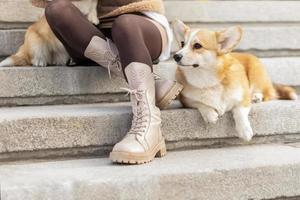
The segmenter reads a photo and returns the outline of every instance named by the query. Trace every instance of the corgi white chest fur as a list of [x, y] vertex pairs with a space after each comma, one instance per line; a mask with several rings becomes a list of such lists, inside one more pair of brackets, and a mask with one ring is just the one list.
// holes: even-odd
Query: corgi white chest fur
[[179, 71], [184, 76], [183, 80], [179, 80], [179, 82], [185, 81], [184, 82], [185, 87], [181, 94], [181, 95], [185, 102], [187, 101], [196, 108], [198, 108], [199, 104], [203, 104], [212, 108], [217, 111], [217, 113], [221, 116], [227, 111], [231, 110], [233, 107], [235, 105], [242, 100], [243, 94], [242, 88], [227, 89], [221, 84], [221, 80], [218, 79], [216, 75], [206, 70], [199, 69], [193, 68], [180, 67]]

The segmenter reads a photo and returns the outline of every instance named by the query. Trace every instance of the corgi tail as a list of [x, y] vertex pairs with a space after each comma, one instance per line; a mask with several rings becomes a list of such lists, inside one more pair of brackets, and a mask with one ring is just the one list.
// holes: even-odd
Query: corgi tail
[[19, 66], [23, 66], [30, 65], [29, 58], [29, 57], [25, 50], [23, 46], [21, 46], [17, 52], [17, 53], [8, 57], [2, 61], [0, 63], [0, 67], [4, 67]]
[[279, 84], [274, 84], [274, 86], [276, 90], [278, 97], [278, 99], [287, 100], [297, 100], [298, 98], [298, 96], [294, 88], [292, 88], [292, 87]]
[[7, 67], [14, 66], [14, 62], [12, 58], [11, 57], [11, 56], [7, 58], [0, 62], [0, 67]]

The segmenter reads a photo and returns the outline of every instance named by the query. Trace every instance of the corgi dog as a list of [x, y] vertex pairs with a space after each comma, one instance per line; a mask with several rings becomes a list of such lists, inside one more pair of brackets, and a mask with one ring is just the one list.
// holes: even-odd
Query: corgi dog
[[[25, 34], [24, 43], [19, 48], [15, 54], [5, 59], [0, 63], [0, 67], [21, 66], [30, 66], [45, 67], [49, 65], [66, 65], [70, 58], [70, 57], [63, 45], [57, 38], [52, 31], [44, 15], [36, 22], [30, 26], [28, 28]], [[87, 7], [83, 8], [79, 7], [82, 12], [87, 16], [88, 20], [97, 25], [99, 22], [97, 15], [97, 8], [98, 0], [85, 0], [87, 3]]]
[[228, 28], [225, 30], [217, 32], [203, 29], [197, 29], [193, 30], [182, 22], [178, 20], [173, 23], [173, 28], [176, 39], [181, 48], [174, 56], [174, 60], [177, 62], [178, 66], [176, 73], [176, 80], [184, 86], [180, 96], [180, 101], [184, 106], [198, 109], [206, 123], [215, 123], [226, 111], [232, 111], [235, 124], [236, 130], [240, 138], [246, 141], [250, 141], [254, 135], [248, 117], [250, 110], [252, 101], [267, 101], [275, 99], [286, 99], [295, 100], [297, 97], [295, 90], [287, 86], [277, 85], [273, 85], [264, 67], [258, 58], [253, 55], [245, 53], [231, 53], [234, 48], [238, 45], [242, 37], [242, 29], [237, 26]]

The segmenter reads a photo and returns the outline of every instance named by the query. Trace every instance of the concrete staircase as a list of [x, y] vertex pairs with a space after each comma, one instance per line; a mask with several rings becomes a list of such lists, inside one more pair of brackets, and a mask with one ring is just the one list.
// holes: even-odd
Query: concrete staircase
[[113, 165], [105, 158], [101, 158], [44, 162], [24, 164], [8, 164], [0, 167], [1, 171], [0, 178], [6, 182], [2, 186], [2, 199], [53, 199], [57, 200], [82, 199], [86, 200], [105, 199], [113, 200], [118, 199], [181, 199], [228, 199], [232, 200], [251, 199], [291, 199], [295, 200], [299, 199], [300, 172], [299, 168], [300, 158], [300, 148], [295, 146], [281, 145], [257, 145], [255, 146], [236, 147], [230, 148], [195, 150], [169, 153], [167, 157], [155, 161], [147, 165], [133, 166]]
[[[190, 109], [182, 109], [179, 102], [175, 102], [170, 109], [162, 112], [163, 122], [163, 131], [170, 153], [165, 157], [143, 166], [128, 166], [112, 165], [106, 157], [114, 144], [121, 139], [130, 126], [131, 114], [128, 99], [119, 88], [127, 84], [122, 80], [115, 77], [110, 80], [106, 71], [98, 67], [68, 67], [61, 66], [42, 68], [29, 67], [0, 69], [0, 189], [1, 199], [61, 199], [65, 200], [78, 199], [245, 199], [300, 199], [300, 101], [276, 101], [254, 105], [250, 115], [250, 119], [256, 135], [251, 143], [244, 143], [237, 138], [231, 114], [227, 114], [215, 125], [206, 125], [197, 110]], [[182, 19], [193, 27], [221, 28], [230, 25], [241, 24], [245, 30], [244, 38], [238, 50], [252, 52], [261, 57], [274, 81], [294, 86], [300, 93], [300, 12], [300, 1], [181, 1], [165, 0], [169, 20], [176, 18]], [[26, 0], [0, 1], [0, 58], [12, 54], [22, 42], [26, 27], [42, 14], [42, 9], [33, 8]], [[170, 60], [155, 66], [156, 72], [162, 76], [170, 79], [174, 78], [176, 64]]]

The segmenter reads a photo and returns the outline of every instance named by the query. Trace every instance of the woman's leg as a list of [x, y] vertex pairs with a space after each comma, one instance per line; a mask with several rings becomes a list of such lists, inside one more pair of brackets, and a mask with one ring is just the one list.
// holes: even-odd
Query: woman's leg
[[143, 16], [132, 14], [125, 14], [118, 17], [115, 21], [112, 28], [112, 37], [114, 42], [119, 50], [119, 54], [123, 68], [124, 68], [132, 62], [138, 62], [146, 64], [150, 67], [152, 67], [152, 62], [159, 57], [162, 50], [162, 40], [161, 35], [159, 30], [153, 23], [148, 20]]
[[72, 4], [70, 0], [53, 0], [48, 3], [45, 10], [45, 14], [47, 21], [54, 33], [57, 37], [64, 45], [67, 51], [72, 58], [77, 62], [88, 60], [84, 55], [84, 52], [90, 41], [93, 36], [97, 36], [102, 38], [106, 38], [101, 32], [101, 31], [90, 22], [86, 18], [77, 7]]
[[162, 40], [159, 29], [150, 21], [141, 16], [132, 14], [126, 14], [118, 17], [115, 21], [112, 28], [112, 37], [118, 49], [124, 73], [128, 81], [129, 87], [128, 92], [131, 93], [131, 99], [133, 115], [132, 127], [123, 140], [115, 145], [110, 155], [110, 158], [113, 162], [134, 164], [139, 163], [145, 163], [153, 160], [156, 155], [161, 156], [165, 155], [166, 151], [165, 142], [161, 132], [161, 123], [160, 110], [155, 104], [155, 85], [154, 76], [152, 72], [152, 61], [160, 56], [162, 48]]
[[[111, 71], [117, 75], [123, 77], [123, 73], [119, 61], [118, 53], [115, 45], [111, 42], [107, 42], [106, 37], [111, 37], [111, 30], [103, 29], [100, 30], [87, 20], [79, 10], [68, 0], [53, 0], [47, 4], [45, 14], [48, 22], [51, 28], [57, 37], [64, 45], [70, 56], [72, 57], [76, 64], [94, 64], [93, 61], [104, 67], [109, 68], [109, 71]], [[176, 92], [172, 94], [170, 88], [174, 89], [174, 83], [166, 81], [158, 81], [157, 79], [156, 84], [159, 89], [157, 97], [158, 102], [167, 102], [176, 97]], [[157, 44], [157, 48], [154, 48], [149, 34], [147, 34], [147, 47], [150, 51], [150, 57], [154, 58], [160, 49], [160, 44]], [[153, 33], [151, 23], [145, 20], [144, 18], [137, 16], [139, 19], [132, 24], [138, 23], [138, 26], [142, 26], [143, 32], [147, 29], [149, 29], [149, 33]], [[136, 59], [129, 56], [128, 59], [135, 60], [148, 60], [146, 63], [151, 66], [151, 60], [148, 53], [142, 55], [143, 58], [137, 54], [140, 59]], [[122, 21], [123, 21], [125, 15], [118, 18], [117, 22], [116, 31], [120, 28], [123, 33], [123, 27], [127, 28]], [[123, 52], [127, 49], [126, 45], [125, 48], [120, 48], [124, 59], [127, 57]], [[141, 52], [145, 52], [145, 46], [141, 40], [138, 41], [141, 41], [135, 45], [138, 46], [141, 42], [143, 48]], [[120, 45], [122, 42], [115, 32], [116, 38]], [[159, 36], [156, 31], [154, 33], [156, 38], [160, 37]], [[139, 38], [143, 37], [140, 33]], [[137, 52], [131, 52], [133, 55]], [[132, 17], [137, 18], [134, 14]], [[158, 39], [154, 39], [159, 43]], [[168, 105], [166, 104], [159, 104], [160, 105]], [[154, 32], [156, 30], [154, 26]]]
[[[133, 14], [125, 14], [118, 17], [115, 21], [112, 28], [112, 38], [116, 45], [118, 49], [122, 65], [123, 70], [125, 73], [125, 69], [131, 62], [137, 62], [145, 64], [152, 68], [152, 62], [160, 56], [163, 46], [166, 46], [167, 36], [164, 29], [161, 25], [157, 23], [152, 21], [144, 16]], [[176, 97], [183, 88], [182, 85], [172, 80], [156, 79], [155, 82], [156, 101], [156, 105], [161, 109], [168, 107], [172, 100], [176, 98]]]

